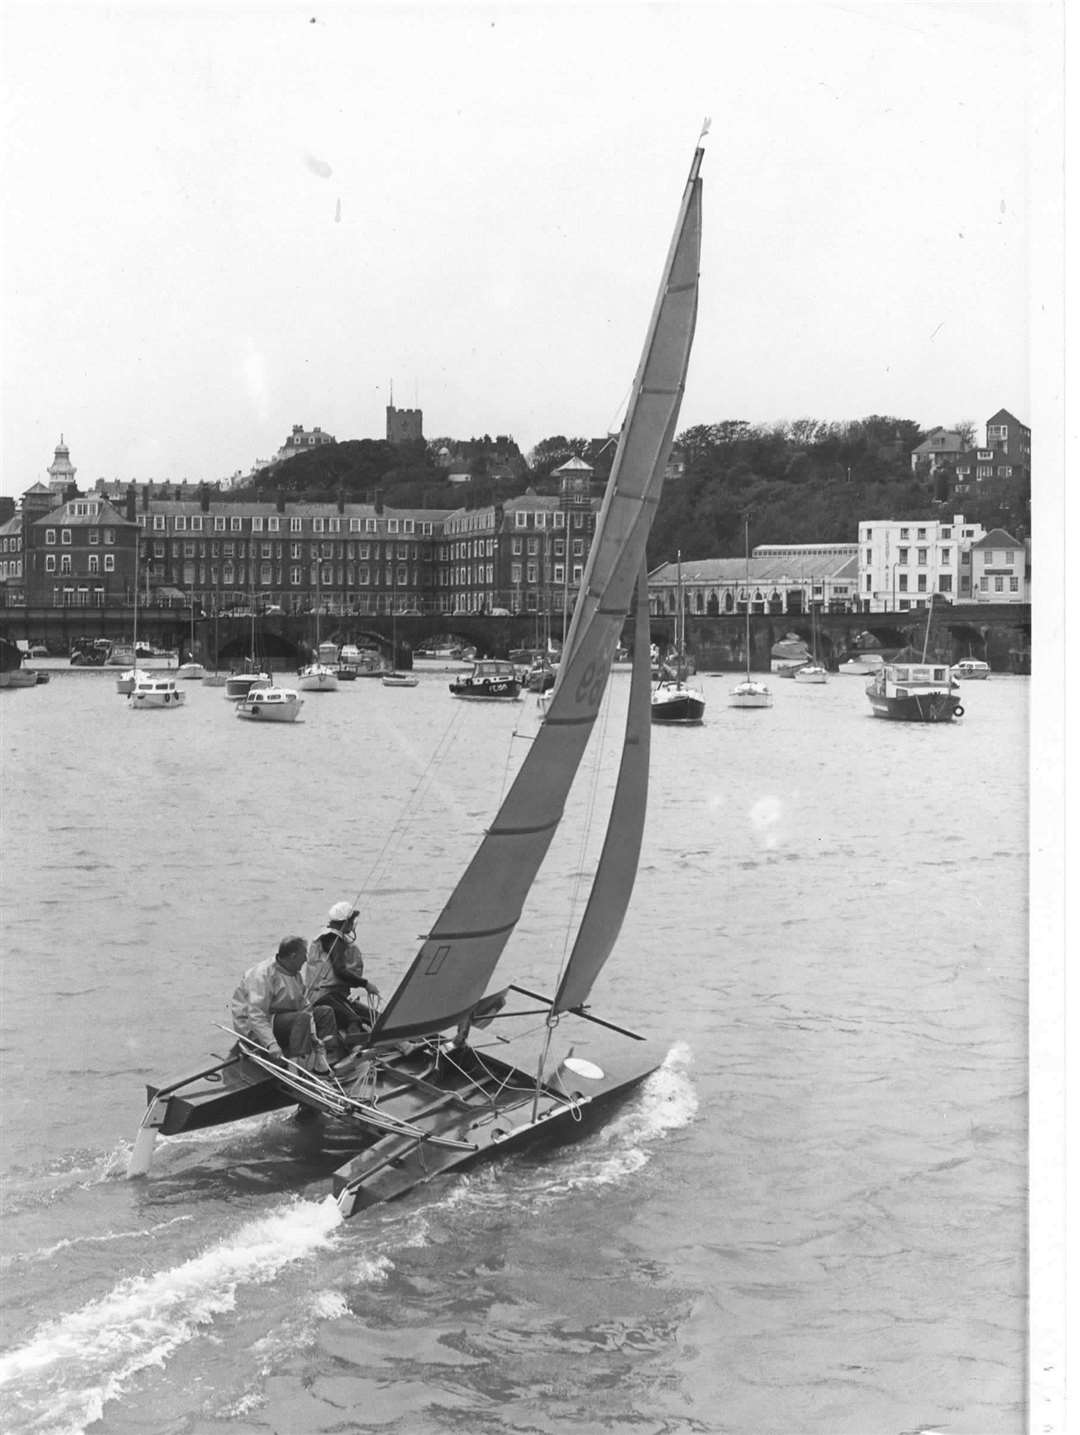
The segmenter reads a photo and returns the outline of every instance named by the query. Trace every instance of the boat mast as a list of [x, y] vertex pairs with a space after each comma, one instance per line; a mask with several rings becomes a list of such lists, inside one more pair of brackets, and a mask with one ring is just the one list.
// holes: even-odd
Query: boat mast
[[926, 626], [924, 636], [924, 641], [921, 662], [926, 662], [930, 632], [933, 608], [934, 594], [931, 592], [928, 607], [928, 612]]
[[746, 597], [745, 622], [745, 644], [746, 678], [750, 682], [750, 651], [751, 639], [750, 606], [749, 551], [749, 535], [748, 514], [744, 517], [745, 527], [745, 575]]

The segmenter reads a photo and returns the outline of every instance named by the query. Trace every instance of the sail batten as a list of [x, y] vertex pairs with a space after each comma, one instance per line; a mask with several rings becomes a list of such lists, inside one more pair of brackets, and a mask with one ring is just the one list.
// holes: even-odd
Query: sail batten
[[630, 401], [545, 718], [492, 823], [417, 956], [389, 1000], [372, 1036], [383, 1041], [411, 1032], [443, 1030], [481, 999], [521, 911], [565, 809], [566, 799], [597, 717], [621, 631], [644, 562], [645, 548], [675, 430], [696, 317], [701, 212], [700, 149], [695, 154], [635, 378]]

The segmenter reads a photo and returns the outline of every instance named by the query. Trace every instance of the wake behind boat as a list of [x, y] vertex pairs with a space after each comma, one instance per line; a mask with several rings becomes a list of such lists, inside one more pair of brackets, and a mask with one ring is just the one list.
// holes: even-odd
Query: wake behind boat
[[[479, 846], [398, 986], [357, 1043], [350, 1065], [321, 1075], [278, 1059], [238, 1032], [232, 1053], [177, 1081], [151, 1086], [128, 1174], [147, 1173], [154, 1137], [207, 1127], [297, 1104], [316, 1114], [326, 1147], [349, 1153], [334, 1175], [334, 1193], [344, 1215], [402, 1194], [442, 1172], [539, 1140], [574, 1138], [656, 1069], [664, 1055], [631, 1030], [601, 1019], [585, 1006], [595, 982], [616, 945], [633, 889], [644, 824], [649, 771], [650, 669], [646, 542], [659, 499], [682, 396], [697, 310], [701, 209], [701, 148], [697, 148], [553, 690], [537, 733]], [[607, 829], [589, 898], [572, 946], [554, 973], [549, 993], [513, 982], [488, 990], [567, 806], [567, 799], [598, 716], [636, 584], [635, 640], [622, 750]]]

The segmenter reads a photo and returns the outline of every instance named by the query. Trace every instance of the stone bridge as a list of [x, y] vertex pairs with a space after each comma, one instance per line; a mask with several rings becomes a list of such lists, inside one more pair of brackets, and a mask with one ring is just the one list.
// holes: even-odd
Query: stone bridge
[[[396, 666], [409, 666], [415, 650], [437, 639], [474, 647], [479, 656], [506, 656], [511, 649], [538, 646], [543, 642], [542, 620], [533, 615], [498, 617], [483, 615], [401, 615], [394, 622], [388, 615], [323, 615], [319, 618], [319, 636], [325, 641], [375, 647], [390, 657], [396, 631]], [[945, 662], [972, 655], [989, 662], [994, 671], [1027, 671], [1031, 641], [1031, 606], [978, 604], [935, 606], [928, 651]], [[45, 644], [56, 656], [66, 655], [77, 638], [102, 638], [129, 642], [133, 621], [130, 608], [70, 608], [0, 609], [0, 636]], [[845, 654], [865, 643], [867, 633], [885, 650], [910, 644], [921, 651], [926, 629], [926, 610], [908, 612], [825, 614], [815, 619], [817, 649], [825, 663], [835, 667]], [[741, 615], [687, 616], [686, 644], [701, 670], [738, 670], [744, 666], [745, 617]], [[253, 622], [257, 652], [284, 667], [299, 666], [313, 655], [316, 634], [314, 615], [266, 614]], [[227, 668], [251, 652], [253, 626], [251, 616], [195, 617], [194, 650], [200, 661]], [[772, 646], [790, 633], [812, 643], [810, 615], [754, 614], [751, 618], [751, 668], [767, 672]], [[153, 645], [188, 653], [193, 629], [187, 609], [147, 609], [138, 614], [139, 637]], [[651, 617], [651, 639], [664, 647], [674, 642], [674, 615]], [[560, 614], [551, 621], [552, 636], [561, 637]], [[633, 625], [628, 621], [623, 639], [631, 640]]]

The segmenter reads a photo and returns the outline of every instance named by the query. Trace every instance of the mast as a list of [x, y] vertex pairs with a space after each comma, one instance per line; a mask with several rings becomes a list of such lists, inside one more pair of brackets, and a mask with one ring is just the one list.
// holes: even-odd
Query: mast
[[751, 635], [750, 612], [749, 545], [748, 515], [745, 515], [745, 539], [744, 543], [745, 559], [745, 581], [746, 587], [745, 634], [746, 679], [750, 680]]

